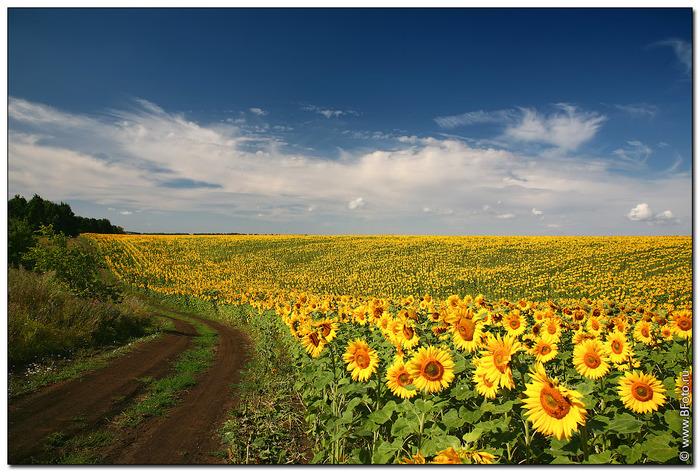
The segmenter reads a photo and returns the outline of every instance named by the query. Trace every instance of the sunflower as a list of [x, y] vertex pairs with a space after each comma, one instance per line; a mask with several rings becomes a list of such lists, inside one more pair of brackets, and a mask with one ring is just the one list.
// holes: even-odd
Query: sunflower
[[315, 323], [319, 333], [326, 342], [331, 342], [337, 335], [338, 329], [338, 325], [336, 321], [331, 319], [324, 319]]
[[452, 446], [439, 452], [433, 459], [430, 463], [437, 464], [462, 464], [462, 459]]
[[652, 375], [642, 373], [638, 371], [630, 371], [620, 378], [618, 392], [625, 407], [636, 413], [646, 413], [655, 411], [666, 402], [665, 394], [665, 390], [661, 382]]
[[543, 327], [541, 334], [542, 337], [552, 342], [558, 342], [561, 336], [561, 323], [559, 319], [555, 317], [553, 317], [546, 320]]
[[518, 336], [524, 332], [527, 327], [527, 323], [525, 317], [521, 314], [519, 310], [514, 310], [503, 320], [503, 324], [506, 329], [508, 334], [514, 337]]
[[681, 406], [692, 406], [692, 389], [693, 385], [692, 380], [692, 368], [690, 368], [688, 372], [681, 372], [676, 380], [676, 385], [675, 392], [677, 399], [681, 401]]
[[414, 397], [417, 393], [417, 391], [413, 385], [413, 379], [400, 358], [399, 357], [387, 371], [386, 377], [387, 385], [393, 394], [403, 399], [408, 399]]
[[573, 363], [576, 370], [580, 375], [590, 379], [597, 379], [606, 375], [610, 367], [603, 344], [597, 340], [587, 340], [575, 346], [573, 356]]
[[342, 357], [347, 364], [347, 370], [351, 372], [352, 380], [367, 381], [372, 374], [376, 371], [379, 363], [378, 355], [374, 350], [370, 348], [366, 342], [360, 339], [356, 339], [348, 344], [346, 351]]
[[402, 345], [404, 349], [409, 350], [418, 345], [420, 339], [412, 323], [404, 322], [403, 324], [402, 322], [398, 336], [401, 340]]
[[524, 405], [525, 414], [536, 430], [545, 435], [568, 440], [572, 434], [581, 425], [585, 424], [586, 416], [586, 411], [582, 402], [582, 395], [578, 392], [559, 385], [557, 381], [548, 377], [542, 364], [536, 364], [530, 375], [532, 381], [526, 385]]
[[603, 325], [598, 317], [590, 317], [586, 325], [589, 333], [597, 337], [599, 336], [603, 328]]
[[418, 453], [414, 455], [411, 457], [406, 457], [402, 459], [401, 458], [400, 464], [426, 464], [426, 460], [422, 453], [418, 452]]
[[450, 326], [453, 333], [452, 339], [455, 345], [458, 349], [471, 353], [478, 349], [482, 332], [482, 325], [475, 318], [470, 319], [466, 317], [460, 317]]
[[497, 460], [497, 456], [485, 451], [466, 451], [463, 453], [463, 457], [466, 457], [471, 463], [480, 464], [493, 464]]
[[321, 337], [318, 332], [314, 331], [308, 331], [301, 337], [301, 342], [304, 347], [306, 351], [311, 357], [316, 358], [320, 356], [323, 350], [327, 343]]
[[530, 351], [530, 354], [534, 355], [537, 362], [545, 363], [555, 358], [558, 352], [558, 348], [557, 344], [540, 338], [536, 342]]
[[620, 364], [625, 363], [632, 354], [631, 349], [627, 341], [625, 334], [620, 332], [613, 332], [606, 337], [606, 345], [610, 361], [616, 364]]
[[668, 324], [661, 326], [659, 329], [659, 333], [661, 337], [664, 341], [671, 341], [673, 340], [674, 330], [669, 324]]
[[489, 380], [485, 373], [484, 369], [478, 368], [474, 371], [473, 380], [476, 386], [476, 389], [479, 394], [486, 398], [495, 399], [499, 388], [497, 384]]
[[511, 389], [515, 386], [513, 381], [510, 363], [512, 356], [521, 349], [521, 344], [512, 337], [508, 335], [503, 337], [490, 335], [486, 342], [486, 350], [481, 351], [482, 356], [479, 360], [478, 368], [482, 369], [489, 380], [500, 387]]
[[413, 382], [417, 388], [430, 393], [436, 393], [447, 387], [454, 380], [454, 363], [448, 349], [429, 346], [420, 349], [406, 365], [407, 370], [413, 378]]
[[654, 343], [652, 335], [652, 326], [649, 322], [642, 320], [637, 323], [633, 332], [634, 339], [645, 344], [650, 345]]
[[671, 317], [671, 324], [674, 331], [677, 336], [681, 338], [686, 339], [692, 337], [692, 312], [689, 310], [682, 310], [674, 313]]

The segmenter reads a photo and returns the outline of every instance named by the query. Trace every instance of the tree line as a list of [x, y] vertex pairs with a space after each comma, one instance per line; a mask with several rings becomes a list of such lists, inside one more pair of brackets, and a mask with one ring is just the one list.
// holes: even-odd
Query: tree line
[[35, 194], [29, 201], [18, 194], [8, 201], [8, 259], [10, 264], [16, 266], [21, 264], [23, 255], [35, 244], [35, 234], [43, 227], [51, 226], [55, 232], [71, 237], [87, 232], [96, 233], [121, 234], [125, 232], [122, 227], [114, 225], [106, 218], [88, 218], [75, 215], [70, 206], [65, 202], [56, 203], [46, 200]]

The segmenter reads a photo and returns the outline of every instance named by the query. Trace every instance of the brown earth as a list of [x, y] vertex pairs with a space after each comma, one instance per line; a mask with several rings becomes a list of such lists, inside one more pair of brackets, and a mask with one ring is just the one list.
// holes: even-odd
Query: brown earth
[[[9, 438], [8, 444], [10, 464], [41, 462], [47, 438], [51, 433], [60, 433], [65, 438], [97, 428], [122, 411], [144, 388], [143, 377], [162, 378], [168, 374], [176, 357], [189, 347], [192, 336], [196, 336], [196, 330], [191, 324], [174, 318], [176, 329], [156, 340], [142, 345], [104, 368], [88, 374], [80, 378], [54, 385], [10, 403], [8, 420]], [[105, 452], [102, 462], [108, 464], [210, 463], [223, 461], [223, 457], [216, 454], [221, 447], [216, 433], [227, 412], [237, 401], [232, 394], [232, 385], [239, 381], [241, 369], [244, 365], [247, 341], [242, 333], [217, 322], [200, 319], [218, 332], [218, 344], [213, 365], [198, 378], [198, 383], [183, 395], [180, 402], [164, 416], [147, 420], [134, 430], [121, 431], [117, 438]]]
[[237, 399], [233, 394], [233, 389], [240, 379], [241, 370], [245, 364], [248, 341], [243, 333], [218, 322], [196, 318], [218, 332], [218, 344], [213, 365], [199, 379], [197, 384], [183, 395], [182, 401], [165, 416], [153, 418], [127, 434], [107, 452], [104, 463], [113, 464], [201, 464], [225, 462], [225, 457], [221, 452], [221, 443], [217, 433], [227, 413], [237, 403]]

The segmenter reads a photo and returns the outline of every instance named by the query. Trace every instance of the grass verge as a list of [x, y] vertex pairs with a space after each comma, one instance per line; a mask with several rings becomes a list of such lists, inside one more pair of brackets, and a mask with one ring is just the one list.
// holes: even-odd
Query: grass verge
[[113, 349], [99, 351], [87, 350], [76, 355], [70, 359], [54, 359], [30, 365], [22, 372], [18, 374], [10, 374], [8, 389], [9, 396], [11, 400], [38, 390], [52, 384], [73, 379], [107, 366], [111, 361], [126, 354], [142, 344], [152, 341], [161, 335], [162, 331], [174, 328], [172, 321], [165, 319], [155, 333], [136, 339], [129, 343]]
[[181, 354], [173, 368], [173, 373], [165, 378], [154, 381], [150, 379], [143, 379], [150, 384], [144, 396], [136, 403], [128, 408], [116, 418], [114, 422], [117, 427], [132, 427], [136, 426], [148, 417], [161, 415], [170, 407], [176, 404], [183, 391], [196, 384], [198, 374], [206, 370], [214, 360], [214, 348], [216, 344], [217, 332], [204, 324], [190, 318], [181, 318], [195, 325], [198, 335], [193, 341], [193, 347]]

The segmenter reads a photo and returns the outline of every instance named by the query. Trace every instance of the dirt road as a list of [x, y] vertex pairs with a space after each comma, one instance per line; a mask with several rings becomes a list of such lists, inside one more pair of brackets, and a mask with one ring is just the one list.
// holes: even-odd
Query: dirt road
[[106, 462], [113, 464], [199, 464], [223, 462], [223, 457], [219, 455], [220, 443], [217, 432], [228, 410], [235, 405], [236, 399], [232, 392], [232, 388], [240, 379], [240, 374], [244, 365], [248, 341], [242, 333], [218, 322], [203, 319], [199, 320], [219, 332], [219, 341], [213, 365], [200, 379], [195, 387], [187, 392], [180, 403], [165, 416], [152, 419], [126, 437], [123, 446], [119, 446], [116, 452], [108, 456]]
[[[103, 368], [76, 379], [54, 385], [10, 403], [8, 424], [9, 430], [9, 464], [41, 462], [47, 438], [52, 434], [59, 433], [65, 438], [106, 425], [108, 421], [122, 411], [144, 388], [143, 377], [162, 378], [168, 374], [176, 357], [188, 348], [192, 337], [197, 335], [194, 325], [174, 318], [175, 330], [137, 348]], [[208, 453], [218, 450], [219, 444], [216, 431], [224, 419], [226, 411], [236, 403], [230, 386], [238, 381], [243, 366], [247, 343], [243, 333], [216, 322], [200, 319], [219, 333], [213, 365], [198, 378], [198, 384], [183, 394], [182, 401], [164, 416], [146, 421], [134, 431], [124, 431], [110, 448], [104, 463], [134, 464], [157, 463], [207, 463], [217, 461], [217, 456]]]

